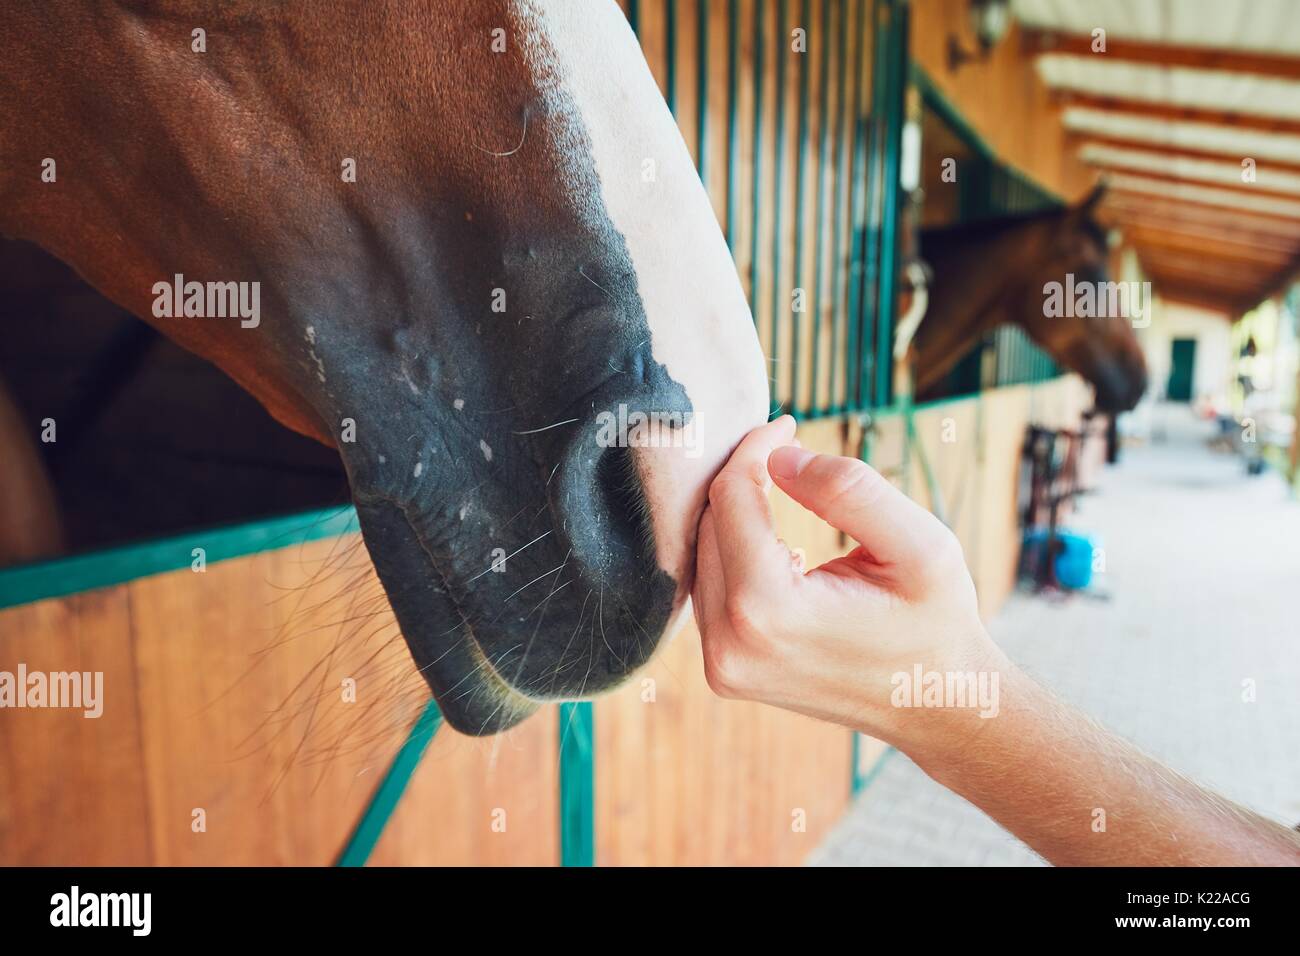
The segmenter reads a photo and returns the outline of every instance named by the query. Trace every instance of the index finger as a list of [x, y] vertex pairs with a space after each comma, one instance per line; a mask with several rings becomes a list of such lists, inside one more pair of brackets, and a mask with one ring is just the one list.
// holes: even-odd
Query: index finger
[[716, 541], [724, 578], [728, 592], [777, 581], [790, 575], [789, 551], [778, 541], [767, 497], [770, 480], [766, 465], [768, 457], [774, 449], [792, 441], [795, 429], [794, 419], [788, 415], [754, 430], [742, 441], [711, 485], [709, 492], [710, 508], [714, 517]]

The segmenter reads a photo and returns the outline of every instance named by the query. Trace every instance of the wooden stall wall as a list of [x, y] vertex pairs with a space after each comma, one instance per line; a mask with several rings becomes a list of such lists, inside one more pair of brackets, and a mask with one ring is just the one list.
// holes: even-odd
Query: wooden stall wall
[[[0, 709], [0, 864], [325, 864], [332, 863], [426, 697], [356, 534], [171, 573], [0, 611], [0, 670], [103, 671], [103, 713], [98, 719], [61, 709]], [[389, 863], [554, 863], [557, 859], [556, 721], [553, 708], [498, 739], [480, 740], [443, 732], [435, 739], [374, 860]], [[503, 833], [492, 828], [502, 810], [509, 824]]]
[[[201, 574], [188, 569], [0, 611], [0, 664], [4, 669], [104, 671], [104, 712], [98, 720], [52, 709], [0, 710], [0, 863], [324, 864], [333, 861], [426, 696], [355, 535], [215, 563]], [[852, 735], [796, 715], [714, 698], [703, 681], [698, 633], [691, 623], [641, 674], [595, 704], [596, 861], [603, 864], [797, 863], [823, 837], [848, 801]], [[558, 857], [556, 710], [549, 709], [492, 741], [464, 738], [446, 729], [436, 737], [374, 855], [375, 863], [557, 863]], [[916, 411], [913, 430], [934, 472], [936, 490], [965, 547], [987, 617], [1011, 589], [1018, 535], [1014, 511], [1020, 445], [1027, 423], [1071, 424], [1087, 402], [1088, 388], [1069, 376], [1046, 384], [1013, 387]], [[903, 417], [892, 414], [874, 424], [872, 462], [924, 505], [935, 507], [916, 450], [906, 452]], [[816, 564], [845, 550], [836, 533], [777, 493], [772, 503], [781, 536]], [[834, 451], [861, 441], [856, 426], [827, 420], [803, 425], [805, 444]], [[864, 741], [861, 770], [883, 749]], [[344, 693], [347, 678], [356, 681], [355, 701]]]
[[1031, 56], [1022, 49], [1021, 31], [1016, 23], [985, 60], [973, 59], [953, 69], [949, 61], [949, 38], [956, 38], [966, 51], [979, 49], [970, 24], [970, 0], [911, 0], [911, 57], [990, 145], [999, 158], [1020, 168], [1037, 182], [1072, 202], [1084, 196], [1096, 177], [1073, 153], [1060, 120], [1060, 107], [1053, 103], [1048, 89], [1039, 79]]

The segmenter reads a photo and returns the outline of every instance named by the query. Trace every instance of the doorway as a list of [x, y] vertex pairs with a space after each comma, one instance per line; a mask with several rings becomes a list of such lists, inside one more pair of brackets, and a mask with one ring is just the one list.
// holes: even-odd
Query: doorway
[[1166, 391], [1167, 399], [1171, 401], [1190, 402], [1192, 398], [1196, 348], [1197, 343], [1195, 339], [1180, 338], [1172, 340], [1170, 371]]

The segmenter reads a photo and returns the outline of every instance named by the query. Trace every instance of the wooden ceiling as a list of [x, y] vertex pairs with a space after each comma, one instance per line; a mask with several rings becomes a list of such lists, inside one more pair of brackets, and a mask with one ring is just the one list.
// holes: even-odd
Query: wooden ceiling
[[[1233, 31], [1231, 23], [1250, 24], [1245, 0], [1220, 0], [1215, 8], [1223, 23], [1203, 22], [1205, 6], [1190, 0], [1166, 0], [1158, 7], [1147, 7], [1143, 23], [1128, 17], [1123, 6], [1101, 3], [1083, 21], [1054, 0], [1015, 0], [1028, 54], [1038, 58], [1039, 72], [1063, 108], [1063, 120], [1080, 158], [1101, 170], [1112, 183], [1102, 217], [1125, 233], [1149, 279], [1163, 297], [1217, 311], [1233, 319], [1300, 279], [1300, 153], [1294, 148], [1300, 131], [1300, 46], [1289, 41], [1300, 36], [1300, 4], [1296, 4], [1286, 41]], [[1094, 51], [1095, 28], [1105, 28], [1105, 52]], [[1253, 160], [1253, 179], [1240, 174], [1246, 159]]]

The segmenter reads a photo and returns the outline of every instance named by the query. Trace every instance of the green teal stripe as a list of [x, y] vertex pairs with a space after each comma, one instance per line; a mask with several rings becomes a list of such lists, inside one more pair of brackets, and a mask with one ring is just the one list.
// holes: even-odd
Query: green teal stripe
[[411, 730], [405, 742], [389, 767], [337, 861], [337, 867], [359, 867], [365, 865], [408, 785], [424, 753], [441, 725], [442, 715], [435, 701], [430, 701]]
[[856, 796], [868, 788], [877, 778], [883, 770], [885, 765], [897, 752], [896, 748], [889, 746], [880, 755], [869, 771], [865, 774], [859, 773], [858, 762], [860, 739], [861, 735], [854, 733], [853, 738], [853, 766], [851, 790], [851, 795]]
[[779, 373], [781, 318], [783, 314], [782, 291], [782, 267], [785, 146], [786, 69], [789, 51], [786, 28], [788, 17], [788, 0], [780, 0], [777, 10], [777, 53], [775, 90], [776, 94], [775, 114], [774, 201], [772, 249], [773, 255], [772, 306], [770, 315], [771, 337], [770, 347], [771, 405], [774, 412], [782, 407], [779, 392]]
[[833, 305], [831, 324], [832, 345], [829, 378], [831, 405], [846, 408], [851, 405], [846, 386], [843, 399], [837, 385], [837, 380], [845, 361], [839, 350], [840, 342], [847, 337], [846, 300], [847, 276], [842, 252], [847, 196], [846, 184], [852, 173], [850, 148], [852, 135], [845, 136], [845, 114], [847, 110], [849, 69], [848, 56], [849, 14], [846, 1], [839, 6], [837, 104], [835, 123], [834, 217], [831, 250], [831, 267], [832, 271], [831, 294]]
[[[800, 11], [800, 28], [804, 29], [805, 51], [799, 56], [800, 66], [796, 165], [795, 240], [792, 284], [794, 288], [803, 288], [804, 233], [806, 202], [806, 172], [809, 150], [809, 103], [811, 71], [809, 37], [811, 30], [811, 0], [802, 0]], [[803, 312], [792, 311], [791, 376], [790, 411], [797, 416], [800, 412], [799, 399], [801, 344], [803, 325]], [[807, 310], [810, 298], [805, 287], [802, 306]]]
[[143, 577], [191, 567], [195, 547], [204, 549], [207, 564], [259, 552], [282, 548], [358, 531], [355, 509], [349, 506], [320, 510], [227, 527], [190, 532], [178, 536], [0, 570], [0, 608], [102, 588]]
[[[861, 116], [861, 86], [860, 79], [866, 38], [865, 27], [865, 10], [868, 0], [860, 0], [855, 17], [854, 35], [857, 39], [853, 70], [850, 79], [853, 86], [851, 116], [853, 132], [853, 146], [850, 163], [849, 226], [851, 233], [848, 279], [846, 322], [847, 351], [845, 376], [846, 400], [849, 407], [857, 411], [868, 406], [868, 400], [861, 387], [860, 374], [863, 357], [868, 352], [861, 334], [862, 314], [865, 310], [860, 298], [865, 269], [874, 261], [872, 252], [876, 231], [868, 228], [867, 211], [870, 207], [870, 195], [867, 191], [868, 179], [874, 180], [875, 157], [868, 157], [867, 122]], [[873, 101], [876, 92], [873, 84]]]
[[[810, 298], [814, 309], [812, 319], [811, 397], [807, 417], [820, 417], [824, 410], [818, 403], [820, 378], [820, 347], [823, 294], [824, 233], [826, 224], [828, 195], [826, 172], [830, 148], [829, 95], [830, 79], [831, 5], [830, 0], [823, 0], [819, 50], [821, 55], [819, 120], [820, 138], [815, 192], [816, 196], [813, 293]], [[828, 393], [828, 401], [833, 402], [833, 393]]]
[[907, 82], [909, 8], [906, 3], [891, 3], [884, 77], [887, 94], [884, 157], [879, 285], [880, 297], [876, 312], [875, 379], [872, 395], [872, 405], [884, 405], [889, 401], [892, 378], [892, 338], [896, 299], [899, 207], [900, 203], [899, 168]]
[[592, 704], [588, 702], [562, 703], [559, 708], [560, 836], [561, 865], [566, 866], [594, 866], [594, 721]]

